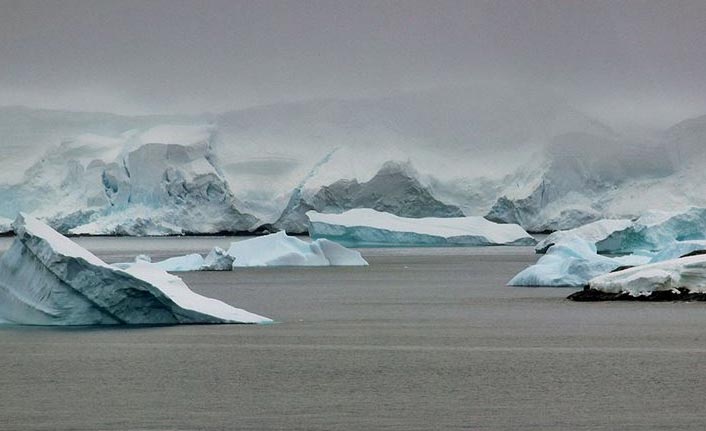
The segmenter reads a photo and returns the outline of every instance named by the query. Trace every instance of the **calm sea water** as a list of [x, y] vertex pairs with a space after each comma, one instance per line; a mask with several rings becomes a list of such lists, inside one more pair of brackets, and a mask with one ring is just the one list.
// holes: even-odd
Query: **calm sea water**
[[[265, 326], [192, 326], [126, 329], [0, 328], [0, 430], [106, 429], [189, 430], [419, 430], [442, 429], [516, 430], [705, 430], [706, 414], [702, 406], [706, 393], [706, 304], [689, 303], [573, 303], [564, 299], [573, 289], [510, 289], [504, 283], [536, 258], [531, 248], [512, 247], [472, 249], [362, 250], [372, 266], [365, 268], [315, 268], [243, 269], [232, 272], [182, 274], [193, 290], [275, 319], [281, 323]], [[129, 260], [140, 252], [159, 258], [228, 245], [226, 238], [86, 239], [78, 241], [109, 262]], [[10, 243], [0, 239], [0, 251]]]

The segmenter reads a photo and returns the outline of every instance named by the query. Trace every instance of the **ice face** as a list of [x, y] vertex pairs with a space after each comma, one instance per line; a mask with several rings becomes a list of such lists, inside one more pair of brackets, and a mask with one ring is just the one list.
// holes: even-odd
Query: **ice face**
[[645, 296], [657, 291], [674, 291], [679, 288], [687, 290], [692, 293], [706, 293], [706, 255], [693, 256], [640, 266], [600, 276], [589, 281], [589, 288], [608, 293], [626, 293], [632, 296]]
[[347, 246], [360, 247], [391, 246], [474, 246], [497, 245], [533, 245], [536, 241], [518, 225], [507, 224], [503, 225], [491, 222], [481, 217], [441, 218], [405, 218], [371, 209], [353, 209], [340, 214], [323, 214], [313, 211], [307, 212], [310, 222], [309, 231], [312, 238], [326, 238]]
[[64, 232], [99, 235], [172, 235], [186, 233], [213, 233], [223, 231], [243, 231], [252, 228], [258, 222], [255, 218], [238, 210], [238, 203], [225, 179], [221, 176], [212, 147], [216, 132], [211, 125], [163, 125], [126, 132], [115, 138], [85, 135], [66, 142], [48, 151], [43, 158], [27, 170], [24, 182], [0, 189], [0, 214], [15, 214], [18, 210], [29, 211], [48, 220], [52, 225]]
[[650, 261], [650, 256], [635, 255], [616, 257], [599, 256], [593, 243], [577, 237], [565, 238], [560, 242], [550, 247], [547, 253], [540, 258], [537, 263], [517, 274], [507, 285], [514, 286], [579, 287], [587, 285], [588, 281], [595, 277], [612, 271], [622, 266], [631, 266], [644, 264]]
[[181, 280], [148, 263], [138, 262], [124, 270], [108, 265], [95, 256], [41, 222], [21, 214], [13, 224], [17, 237], [11, 247], [0, 259], [0, 320], [18, 324], [56, 325], [155, 324], [215, 323], [266, 323], [269, 319], [230, 306], [220, 301], [195, 294]]
[[357, 251], [347, 249], [339, 244], [323, 239], [316, 240], [311, 242], [306, 242], [282, 232], [237, 242], [233, 242], [227, 252], [233, 259], [233, 268], [239, 267], [266, 266], [367, 266], [367, 263]]

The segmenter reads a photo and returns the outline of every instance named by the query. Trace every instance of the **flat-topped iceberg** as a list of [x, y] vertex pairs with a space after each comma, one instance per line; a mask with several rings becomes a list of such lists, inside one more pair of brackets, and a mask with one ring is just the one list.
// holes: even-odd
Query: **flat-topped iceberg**
[[306, 212], [309, 219], [309, 231], [312, 238], [325, 238], [347, 246], [360, 247], [427, 246], [480, 246], [503, 245], [534, 245], [535, 241], [523, 228], [515, 224], [498, 224], [479, 217], [433, 218], [406, 218], [370, 209], [354, 209], [338, 214], [324, 214], [313, 211]]
[[706, 255], [695, 255], [631, 268], [603, 275], [592, 279], [584, 290], [571, 295], [570, 298], [581, 301], [596, 300], [616, 300], [635, 299], [658, 300], [706, 300], [706, 259]]
[[611, 257], [599, 255], [594, 244], [579, 238], [567, 238], [549, 248], [548, 252], [539, 259], [537, 263], [520, 272], [507, 284], [511, 286], [579, 287], [587, 284], [589, 280], [595, 277], [612, 271], [622, 266], [642, 265], [650, 261], [650, 256], [631, 255], [616, 257]]
[[345, 248], [341, 245], [326, 239], [320, 239], [308, 242], [289, 236], [283, 231], [277, 233], [238, 242], [233, 242], [226, 253], [234, 259], [232, 267], [275, 266], [364, 266], [368, 265], [359, 252]]
[[145, 262], [137, 262], [123, 270], [107, 264], [97, 257], [36, 219], [21, 214], [13, 224], [17, 237], [10, 248], [0, 259], [0, 320], [17, 324], [52, 325], [176, 324], [219, 323], [266, 323], [270, 319], [233, 307], [218, 300], [204, 297], [191, 291], [181, 279]]

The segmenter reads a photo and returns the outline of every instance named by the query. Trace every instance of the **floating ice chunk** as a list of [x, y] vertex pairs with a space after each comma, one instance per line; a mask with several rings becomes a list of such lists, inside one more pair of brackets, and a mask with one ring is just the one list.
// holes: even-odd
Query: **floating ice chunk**
[[591, 243], [595, 244], [606, 239], [613, 233], [623, 231], [633, 226], [633, 221], [626, 219], [602, 219], [573, 229], [554, 232], [538, 243], [534, 249], [539, 253], [544, 253], [552, 246], [567, 238], [579, 238]]
[[200, 254], [195, 253], [187, 255], [169, 258], [160, 262], [152, 263], [152, 265], [165, 271], [172, 272], [197, 271], [202, 270], [205, 264], [205, 260]]
[[550, 247], [547, 253], [539, 259], [537, 263], [517, 274], [508, 284], [512, 286], [537, 286], [558, 287], [585, 286], [589, 280], [597, 276], [612, 271], [621, 266], [631, 266], [644, 264], [649, 261], [651, 257], [635, 255], [616, 257], [601, 256], [597, 252], [594, 244], [579, 238], [564, 238], [561, 242]]
[[139, 262], [124, 270], [108, 265], [97, 257], [36, 219], [20, 214], [13, 225], [17, 236], [10, 249], [0, 258], [0, 320], [19, 324], [58, 325], [221, 323], [263, 323], [271, 320], [246, 311], [235, 308], [220, 301], [204, 297], [191, 291], [180, 278], [169, 274], [151, 264]]
[[589, 289], [605, 293], [626, 294], [634, 297], [651, 295], [655, 292], [668, 291], [676, 292], [687, 291], [691, 293], [706, 293], [706, 255], [693, 256], [640, 266], [600, 276], [589, 281]]
[[364, 266], [368, 264], [357, 251], [347, 249], [340, 245], [325, 239], [321, 239], [310, 242], [303, 241], [295, 237], [289, 236], [282, 231], [277, 233], [233, 243], [227, 252], [230, 256], [234, 258], [233, 267], [270, 266]]
[[309, 231], [312, 238], [326, 238], [347, 246], [362, 247], [391, 246], [476, 246], [499, 245], [532, 245], [536, 242], [527, 232], [518, 225], [512, 224], [498, 224], [479, 217], [439, 218], [405, 218], [369, 209], [353, 209], [340, 214], [324, 214], [313, 211], [306, 212], [310, 222]]
[[233, 265], [234, 258], [232, 256], [228, 255], [226, 251], [219, 247], [214, 247], [207, 256], [204, 261], [203, 270], [216, 271], [222, 271], [231, 270]]

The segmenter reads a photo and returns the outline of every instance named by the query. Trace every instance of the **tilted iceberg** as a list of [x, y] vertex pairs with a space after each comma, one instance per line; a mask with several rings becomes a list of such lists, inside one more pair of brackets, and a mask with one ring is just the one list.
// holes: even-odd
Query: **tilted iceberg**
[[340, 214], [324, 214], [313, 211], [306, 212], [310, 222], [309, 231], [312, 238], [326, 238], [347, 246], [361, 247], [394, 246], [477, 246], [500, 245], [532, 245], [536, 242], [527, 232], [518, 225], [512, 224], [497, 224], [480, 217], [438, 218], [405, 218], [371, 209], [353, 209]]
[[706, 293], [706, 255], [698, 255], [635, 267], [600, 276], [590, 280], [589, 285], [585, 289], [570, 296], [571, 299], [580, 300], [650, 299], [655, 300], [675, 300], [682, 299], [686, 300], [697, 299], [702, 300], [706, 299], [703, 294]]
[[367, 266], [368, 264], [357, 251], [350, 250], [334, 242], [324, 239], [320, 239], [309, 242], [303, 241], [295, 237], [289, 236], [282, 231], [277, 233], [238, 242], [233, 242], [226, 253], [234, 259], [232, 267], [283, 266]]
[[599, 255], [594, 244], [580, 238], [574, 237], [565, 239], [549, 248], [548, 252], [539, 259], [537, 263], [518, 273], [507, 285], [514, 286], [578, 287], [586, 285], [590, 279], [612, 271], [622, 266], [642, 265], [650, 261], [650, 256], [633, 255], [614, 257], [610, 257]]
[[124, 270], [108, 265], [97, 257], [36, 219], [20, 214], [13, 226], [17, 236], [11, 247], [0, 259], [0, 317], [3, 321], [17, 324], [60, 325], [159, 324], [232, 323], [266, 323], [270, 319], [233, 307], [217, 300], [204, 297], [193, 292], [180, 279], [144, 262], [138, 262]]

